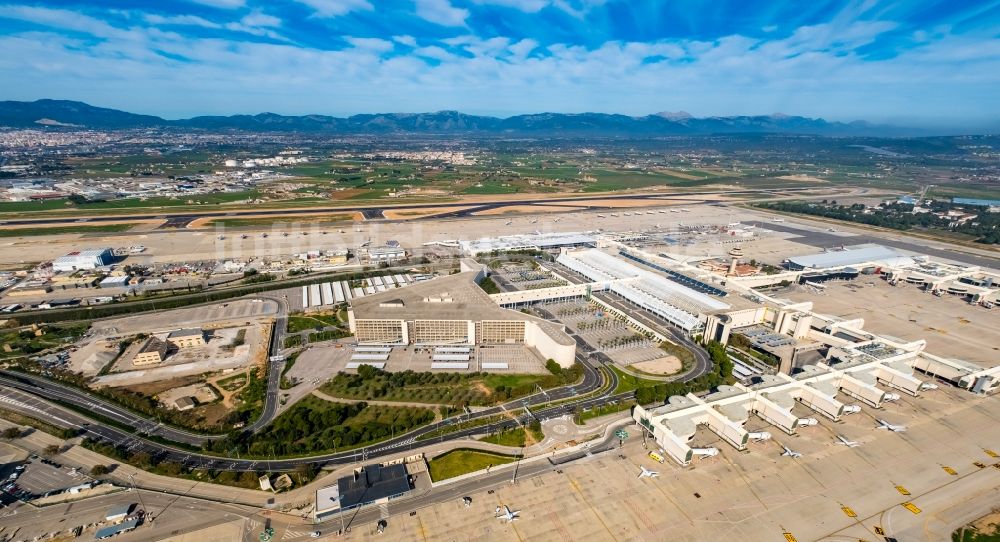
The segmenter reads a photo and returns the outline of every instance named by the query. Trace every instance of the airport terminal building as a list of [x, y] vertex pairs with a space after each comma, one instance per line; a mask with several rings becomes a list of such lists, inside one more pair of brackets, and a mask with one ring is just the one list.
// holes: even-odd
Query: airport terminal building
[[566, 368], [574, 363], [576, 343], [560, 325], [513, 310], [501, 308], [474, 282], [477, 272], [466, 272], [435, 279], [401, 289], [396, 289], [354, 300], [349, 315], [350, 328], [360, 344], [411, 345], [427, 346], [520, 344], [535, 349], [543, 359], [552, 359]]

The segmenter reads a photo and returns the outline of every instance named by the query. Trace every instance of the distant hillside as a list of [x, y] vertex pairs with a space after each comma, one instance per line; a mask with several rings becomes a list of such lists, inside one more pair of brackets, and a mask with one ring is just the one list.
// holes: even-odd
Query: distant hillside
[[304, 132], [321, 132], [343, 134], [447, 134], [636, 137], [749, 133], [781, 133], [841, 136], [852, 135], [888, 136], [915, 135], [917, 131], [885, 126], [875, 126], [864, 122], [844, 123], [786, 115], [716, 117], [696, 118], [684, 113], [662, 113], [637, 117], [616, 114], [590, 113], [573, 114], [547, 113], [521, 115], [504, 118], [469, 115], [454, 111], [409, 114], [403, 113], [365, 114], [343, 118], [321, 115], [288, 116], [271, 113], [253, 115], [203, 116], [180, 120], [172, 120], [91, 106], [82, 102], [59, 100], [39, 100], [34, 102], [0, 101], [0, 126], [23, 128], [27, 127], [113, 129], [168, 127], [213, 130]]

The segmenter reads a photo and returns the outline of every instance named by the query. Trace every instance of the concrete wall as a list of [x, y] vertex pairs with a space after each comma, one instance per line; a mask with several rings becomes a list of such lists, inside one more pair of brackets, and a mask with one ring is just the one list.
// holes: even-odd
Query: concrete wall
[[525, 344], [535, 348], [545, 359], [552, 359], [557, 362], [560, 366], [566, 368], [572, 366], [575, 360], [575, 352], [576, 348], [575, 343], [567, 345], [559, 344], [554, 340], [535, 322], [527, 321], [525, 327]]

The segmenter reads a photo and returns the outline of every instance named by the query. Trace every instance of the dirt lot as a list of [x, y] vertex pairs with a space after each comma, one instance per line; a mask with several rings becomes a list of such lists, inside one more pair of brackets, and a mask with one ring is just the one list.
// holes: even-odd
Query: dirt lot
[[95, 333], [107, 336], [115, 335], [119, 336], [142, 333], [154, 333], [198, 326], [209, 327], [229, 327], [233, 325], [241, 325], [248, 321], [255, 321], [275, 315], [277, 311], [277, 302], [266, 300], [258, 302], [250, 300], [238, 300], [229, 302], [146, 314], [140, 320], [131, 316], [97, 321], [93, 325]]
[[673, 356], [668, 356], [658, 359], [634, 363], [630, 367], [634, 369], [648, 374], [669, 375], [679, 372], [682, 368], [682, 364], [679, 359]]
[[945, 357], [961, 359], [989, 366], [995, 365], [1000, 352], [1000, 309], [990, 310], [968, 304], [956, 296], [937, 297], [912, 285], [891, 286], [881, 279], [863, 277], [853, 282], [829, 283], [825, 291], [818, 293], [799, 287], [775, 295], [797, 301], [813, 301], [815, 311], [848, 319], [864, 318], [866, 329], [878, 334], [888, 335], [908, 341], [926, 339], [928, 352]]
[[100, 372], [102, 368], [115, 359], [119, 353], [119, 349], [116, 342], [102, 339], [96, 339], [83, 344], [75, 351], [71, 353], [69, 358], [70, 370], [76, 372], [80, 372], [88, 376], [95, 375]]
[[169, 408], [175, 408], [175, 401], [180, 398], [185, 397], [194, 397], [199, 404], [205, 404], [210, 403], [218, 399], [218, 396], [210, 386], [202, 383], [199, 383], [171, 389], [163, 392], [158, 395], [158, 400]]

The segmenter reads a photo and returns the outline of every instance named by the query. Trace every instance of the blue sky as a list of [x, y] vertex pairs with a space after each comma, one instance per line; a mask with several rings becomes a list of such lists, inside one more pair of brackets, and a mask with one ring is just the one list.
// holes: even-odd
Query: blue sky
[[785, 113], [840, 120], [865, 120], [932, 126], [996, 125], [1000, 120], [1000, 0], [797, 2], [600, 0], [196, 0], [4, 3], [0, 0], [0, 73], [5, 73], [0, 99], [30, 100], [45, 97], [83, 100], [93, 104], [174, 118], [194, 115], [272, 112], [288, 114], [318, 113], [340, 115], [373, 112], [411, 112], [449, 109], [502, 116], [534, 112], [613, 112], [633, 115], [682, 110], [698, 116]]

